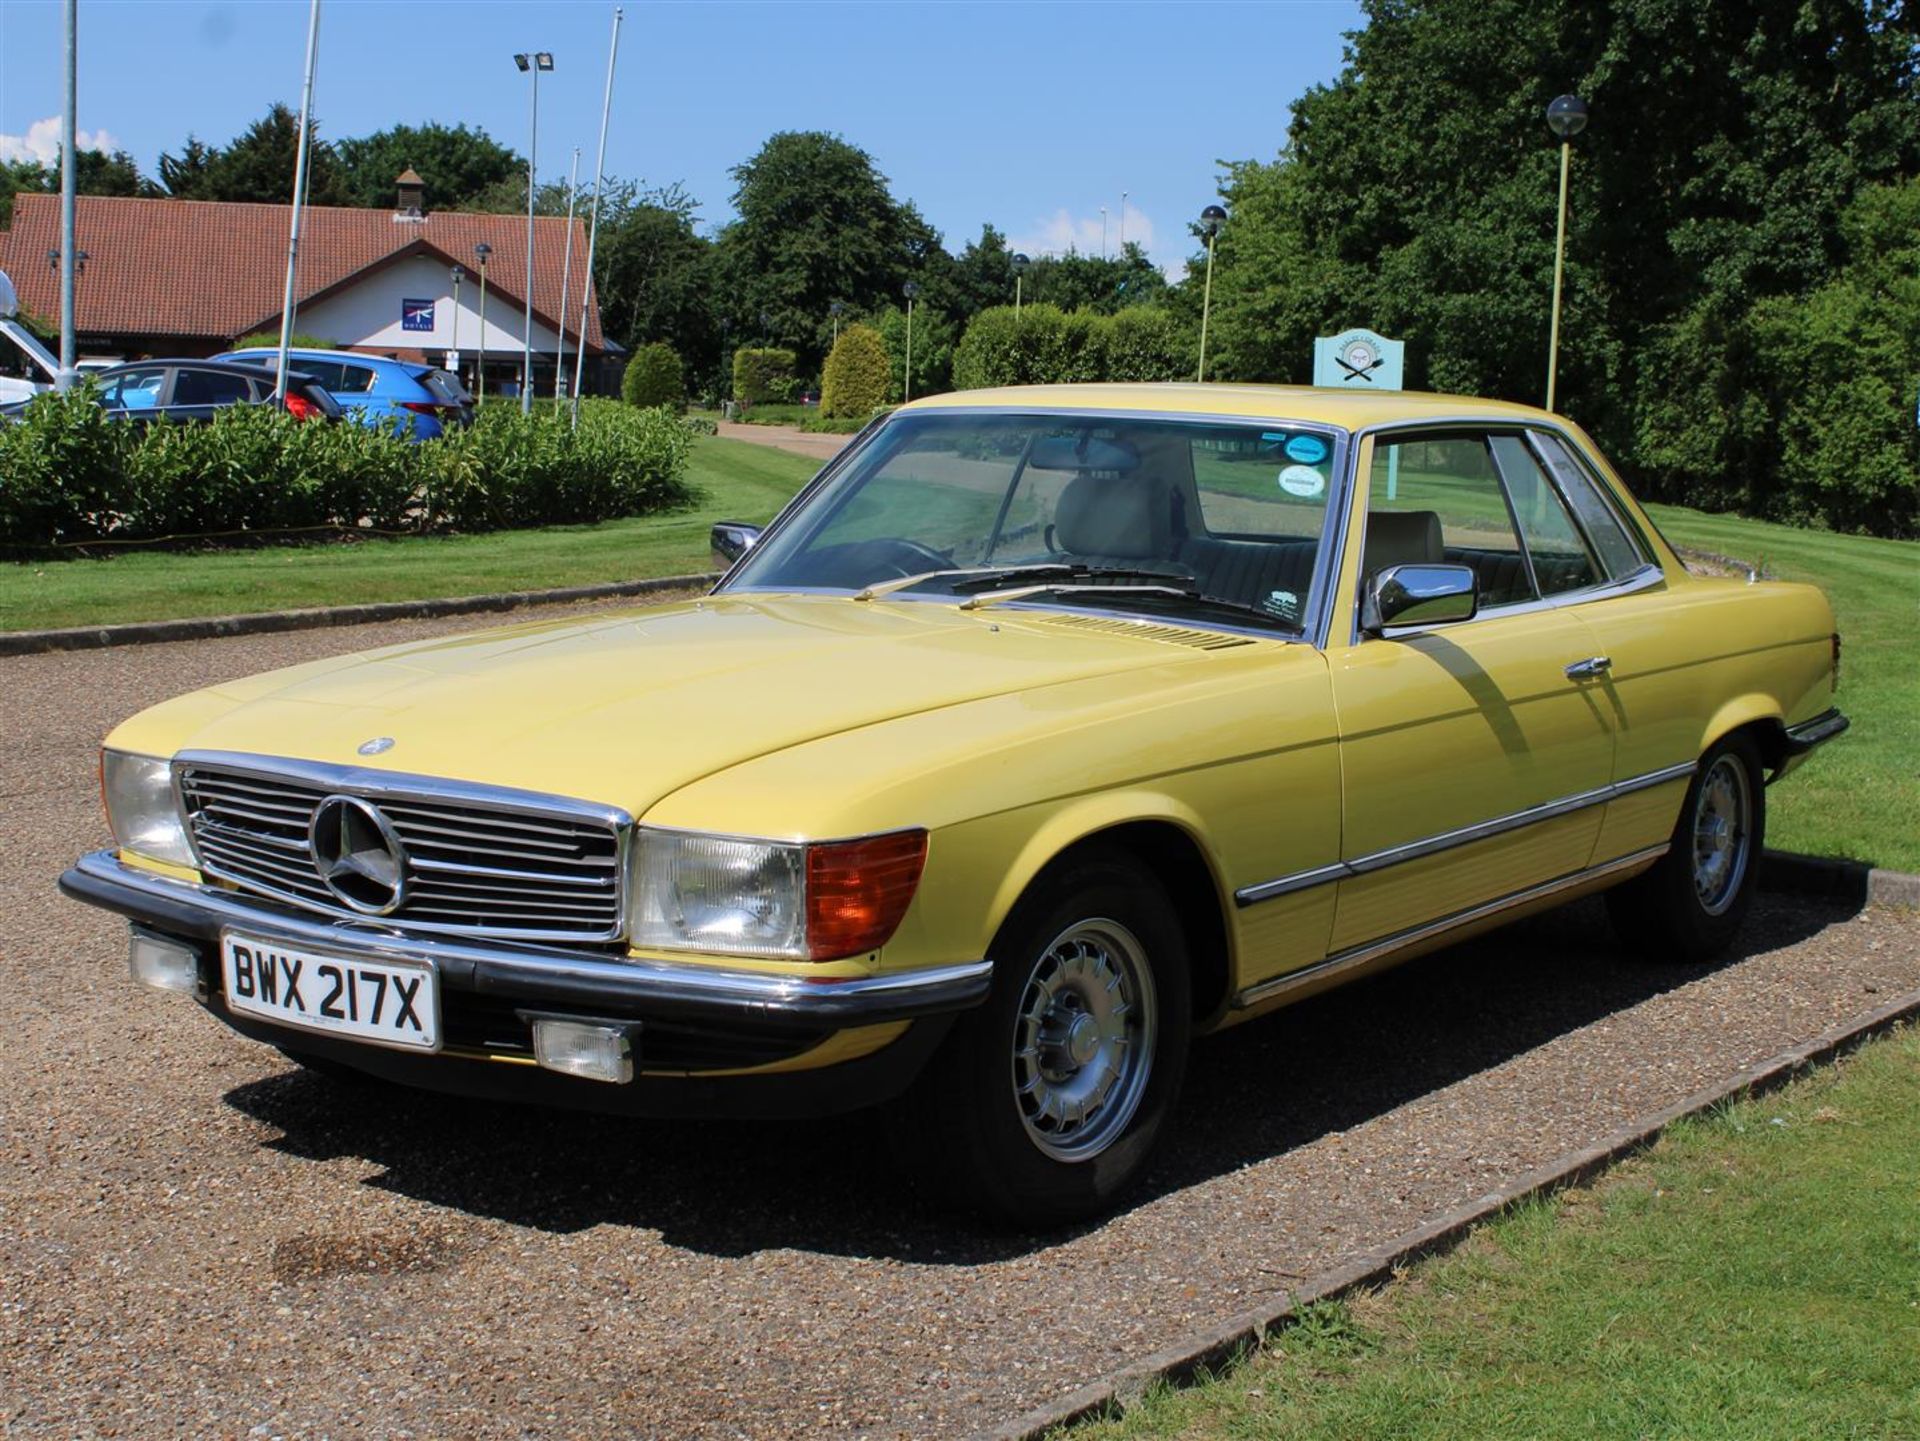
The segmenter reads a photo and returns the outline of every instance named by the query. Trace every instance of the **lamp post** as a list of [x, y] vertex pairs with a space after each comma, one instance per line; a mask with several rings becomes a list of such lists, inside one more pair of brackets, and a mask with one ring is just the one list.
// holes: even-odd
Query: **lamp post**
[[1200, 337], [1197, 382], [1204, 382], [1207, 337], [1210, 314], [1210, 298], [1216, 237], [1228, 217], [1223, 208], [1217, 205], [1210, 205], [1201, 212], [1200, 225], [1207, 238], [1207, 265], [1203, 299], [1203, 313]]
[[1020, 314], [1022, 302], [1022, 285], [1024, 275], [1031, 263], [1030, 259], [1025, 253], [1015, 253], [1011, 258], [1011, 265], [1016, 277], [1016, 318]]
[[832, 319], [833, 333], [833, 344], [837, 346], [840, 321], [845, 309], [844, 301], [835, 300], [829, 304], [829, 312]]
[[525, 315], [523, 330], [523, 371], [520, 397], [522, 414], [530, 414], [533, 385], [532, 364], [532, 314], [534, 259], [534, 220], [536, 173], [538, 75], [555, 69], [552, 53], [543, 52], [517, 53], [513, 56], [517, 68], [530, 76], [530, 136], [527, 178], [528, 187], [526, 240]]
[[909, 281], [903, 287], [903, 293], [907, 301], [906, 316], [906, 337], [905, 364], [903, 378], [903, 401], [910, 401], [912, 377], [911, 371], [913, 347], [913, 302], [919, 291], [919, 287], [915, 282]]
[[1104, 262], [1108, 257], [1108, 210], [1104, 205], [1099, 208], [1102, 220], [1102, 258]]
[[486, 323], [487, 267], [493, 248], [483, 240], [474, 247], [480, 274], [479, 328], [480, 336], [476, 358], [476, 402], [484, 401], [484, 370], [487, 342]]
[[460, 361], [459, 344], [460, 294], [460, 285], [466, 274], [465, 268], [456, 263], [450, 267], [449, 274], [452, 293], [452, 332], [449, 356], [452, 363], [449, 368], [454, 374], [457, 381]]
[[1123, 258], [1126, 248], [1126, 238], [1125, 229], [1127, 205], [1129, 193], [1123, 190], [1122, 194], [1119, 221], [1119, 240]]
[[1555, 407], [1558, 340], [1563, 283], [1564, 255], [1568, 210], [1568, 190], [1571, 139], [1583, 131], [1588, 121], [1589, 113], [1586, 103], [1574, 95], [1564, 94], [1554, 99], [1546, 109], [1547, 125], [1561, 141], [1558, 214], [1545, 408], [1551, 412]]

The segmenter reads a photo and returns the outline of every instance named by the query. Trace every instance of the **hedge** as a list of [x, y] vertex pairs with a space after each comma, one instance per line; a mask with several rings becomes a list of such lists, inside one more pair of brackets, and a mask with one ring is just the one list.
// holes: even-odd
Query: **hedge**
[[796, 393], [795, 369], [797, 358], [794, 350], [774, 348], [741, 348], [733, 353], [733, 398], [743, 404], [752, 405], [770, 401], [778, 403], [792, 402]]
[[662, 342], [654, 342], [637, 348], [629, 360], [622, 378], [622, 397], [628, 404], [640, 407], [667, 406], [677, 411], [685, 407], [684, 371], [680, 356], [671, 346]]
[[891, 369], [887, 347], [879, 331], [863, 323], [845, 327], [828, 356], [823, 369], [820, 410], [822, 419], [845, 419], [865, 417], [887, 402]]
[[468, 532], [561, 523], [589, 523], [677, 508], [694, 498], [684, 475], [693, 438], [678, 418], [663, 409], [637, 410], [611, 402], [585, 402], [577, 432], [563, 411], [543, 410], [526, 417], [508, 407], [483, 408], [473, 427], [421, 443], [352, 423], [301, 422], [267, 407], [230, 407], [206, 424], [137, 426], [108, 419], [84, 391], [36, 397], [16, 424], [0, 424], [0, 547], [19, 554], [64, 545], [186, 539], [218, 544], [245, 544], [276, 533], [316, 529]]
[[1161, 381], [1181, 378], [1192, 369], [1172, 320], [1161, 310], [1136, 306], [1106, 317], [1087, 311], [1067, 313], [1051, 305], [1035, 304], [1020, 308], [992, 307], [977, 313], [954, 353], [953, 380], [956, 390], [994, 386], [1107, 381]]

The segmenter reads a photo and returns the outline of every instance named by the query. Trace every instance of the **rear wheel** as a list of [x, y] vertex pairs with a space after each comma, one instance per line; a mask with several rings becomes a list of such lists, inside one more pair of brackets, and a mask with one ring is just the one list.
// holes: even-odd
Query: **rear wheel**
[[1735, 735], [1718, 742], [1702, 759], [1686, 797], [1667, 854], [1645, 874], [1607, 893], [1610, 916], [1621, 937], [1651, 958], [1697, 962], [1723, 951], [1735, 938], [1753, 901], [1765, 831], [1765, 793], [1758, 748], [1745, 736]]
[[1154, 877], [1122, 851], [1085, 852], [1043, 878], [1015, 909], [992, 946], [995, 980], [987, 1002], [962, 1018], [907, 1103], [908, 1123], [931, 1121], [919, 1159], [974, 1208], [1002, 1222], [1037, 1227], [1089, 1217], [1108, 1208], [1140, 1175], [1179, 1090], [1186, 1058], [1191, 1012], [1186, 944], [1164, 891]]

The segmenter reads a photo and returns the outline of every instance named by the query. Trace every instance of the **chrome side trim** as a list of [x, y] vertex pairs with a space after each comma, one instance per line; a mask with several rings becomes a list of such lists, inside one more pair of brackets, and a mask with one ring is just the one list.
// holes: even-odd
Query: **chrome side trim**
[[1233, 894], [1237, 906], [1245, 907], [1331, 881], [1350, 879], [1589, 808], [1625, 795], [1693, 775], [1698, 763], [1687, 762], [1568, 796], [1468, 826], [1343, 861], [1317, 867], [1239, 889]]
[[965, 1009], [983, 1001], [991, 982], [992, 962], [979, 960], [850, 979], [822, 979], [502, 943], [467, 942], [405, 934], [373, 924], [313, 920], [253, 903], [233, 893], [129, 867], [109, 850], [83, 856], [60, 880], [68, 896], [131, 917], [167, 934], [211, 941], [228, 927], [256, 937], [380, 958], [431, 962], [454, 989], [528, 998], [552, 1007], [600, 1002], [743, 1022], [863, 1025]]
[[1666, 842], [1529, 888], [1454, 914], [1339, 953], [1320, 962], [1243, 989], [1232, 998], [1231, 1009], [1243, 1009], [1288, 992], [1359, 967], [1395, 952], [1520, 906], [1658, 859], [1670, 849]]
[[1683, 778], [1691, 778], [1698, 768], [1697, 762], [1687, 762], [1671, 766], [1620, 782], [1615, 783], [1612, 788], [1615, 795], [1624, 795], [1665, 784]]

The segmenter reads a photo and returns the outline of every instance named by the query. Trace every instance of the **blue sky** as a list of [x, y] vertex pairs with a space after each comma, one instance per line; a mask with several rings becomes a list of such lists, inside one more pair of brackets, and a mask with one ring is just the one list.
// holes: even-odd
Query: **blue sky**
[[[947, 3], [700, 2], [627, 4], [606, 163], [609, 173], [656, 183], [684, 181], [710, 227], [729, 216], [730, 169], [779, 129], [836, 131], [874, 156], [897, 196], [914, 201], [956, 251], [989, 220], [1029, 251], [1099, 250], [1104, 205], [1110, 246], [1118, 249], [1123, 191], [1128, 239], [1145, 241], [1160, 264], [1175, 266], [1188, 249], [1185, 222], [1213, 199], [1219, 159], [1270, 158], [1283, 142], [1291, 100], [1339, 72], [1343, 32], [1361, 24], [1356, 0], [1154, 3], [951, 0]], [[525, 153], [528, 87], [510, 59], [516, 49], [550, 49], [558, 69], [540, 85], [541, 177], [564, 179], [574, 146], [588, 175], [593, 163], [613, 4], [518, 0], [324, 0], [315, 108], [323, 133], [337, 137], [430, 120], [473, 123]], [[191, 133], [222, 144], [280, 99], [297, 106], [307, 17], [306, 0], [80, 0], [80, 132], [131, 152], [146, 171]], [[0, 157], [48, 148], [61, 110], [59, 0], [0, 0]]]

